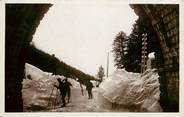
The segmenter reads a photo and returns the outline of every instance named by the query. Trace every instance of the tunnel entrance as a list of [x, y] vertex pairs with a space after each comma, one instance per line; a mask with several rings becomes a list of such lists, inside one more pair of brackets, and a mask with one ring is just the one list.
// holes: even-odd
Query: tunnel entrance
[[[27, 5], [19, 4], [6, 4], [6, 26], [5, 49], [5, 112], [23, 112], [22, 95], [21, 93], [22, 85], [21, 83], [24, 76], [24, 68], [26, 60], [25, 61], [26, 50], [29, 46], [29, 44], [35, 31], [44, 15], [52, 5], [50, 4], [25, 4]], [[161, 63], [159, 63], [158, 67], [160, 78], [161, 99], [160, 102], [164, 111], [179, 111], [179, 5], [148, 5], [134, 4], [130, 6], [135, 10], [135, 13], [140, 17], [144, 17], [145, 14], [149, 19], [153, 28], [153, 30], [156, 36], [154, 37], [158, 37], [157, 43], [159, 43], [159, 53], [158, 58]]]
[[24, 56], [26, 48], [29, 47], [29, 43], [32, 39], [32, 35], [33, 35], [40, 21], [51, 5], [51, 4], [21, 4], [6, 4], [6, 16], [5, 43], [5, 112], [22, 112], [23, 110], [22, 92], [21, 94], [22, 86], [22, 80], [24, 77], [24, 71], [25, 61], [26, 63]]

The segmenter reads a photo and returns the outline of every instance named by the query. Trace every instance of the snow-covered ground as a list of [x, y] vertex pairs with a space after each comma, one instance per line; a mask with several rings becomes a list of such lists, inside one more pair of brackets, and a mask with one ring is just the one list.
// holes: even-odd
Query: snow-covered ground
[[64, 79], [64, 76], [54, 76], [49, 73], [43, 71], [29, 64], [26, 64], [25, 67], [26, 78], [22, 81], [23, 87], [22, 91], [23, 99], [24, 111], [40, 111], [63, 112], [117, 112], [140, 111], [154, 111], [158, 112], [162, 110], [158, 102], [160, 93], [159, 88], [158, 75], [155, 71], [150, 69], [142, 75], [128, 72], [124, 70], [117, 70], [108, 78], [102, 82], [99, 88], [93, 88], [93, 99], [88, 101], [88, 98], [85, 86], [83, 85], [84, 95], [82, 95], [80, 84], [74, 80], [69, 78], [69, 80], [73, 86], [71, 89], [71, 102], [66, 105], [68, 107], [60, 108], [61, 103], [59, 93], [56, 88], [53, 87], [53, 85], [58, 83], [56, 79], [59, 78]]

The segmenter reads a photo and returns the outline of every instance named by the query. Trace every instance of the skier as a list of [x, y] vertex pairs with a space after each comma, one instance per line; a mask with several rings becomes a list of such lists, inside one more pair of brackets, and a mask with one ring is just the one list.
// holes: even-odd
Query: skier
[[65, 98], [67, 93], [67, 89], [64, 83], [64, 80], [60, 81], [62, 80], [58, 78], [57, 81], [59, 82], [59, 86], [54, 85], [56, 88], [60, 90], [60, 93], [63, 105], [60, 107], [65, 107], [66, 105]]
[[92, 99], [93, 96], [92, 93], [93, 84], [89, 81], [91, 80], [88, 80], [86, 85], [86, 89], [88, 92], [88, 94], [89, 98], [87, 99]]

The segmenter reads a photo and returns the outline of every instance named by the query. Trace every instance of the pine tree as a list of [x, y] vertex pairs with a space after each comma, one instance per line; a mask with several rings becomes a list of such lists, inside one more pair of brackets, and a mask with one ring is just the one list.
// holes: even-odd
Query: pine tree
[[104, 68], [102, 66], [102, 65], [99, 67], [98, 76], [100, 80], [101, 83], [103, 80], [104, 75], [105, 76], [104, 72]]
[[147, 36], [147, 54], [148, 54], [152, 52], [156, 52], [156, 54], [159, 54], [158, 56], [160, 59], [160, 55], [159, 51], [160, 51], [159, 45], [158, 47], [159, 42], [157, 42], [157, 40], [154, 33], [155, 33], [152, 26], [151, 22], [149, 22], [148, 17], [145, 17], [141, 19], [140, 18], [137, 20], [133, 26], [132, 32], [131, 33], [128, 37], [129, 40], [128, 47], [127, 55], [129, 62], [125, 68], [127, 71], [134, 72], [140, 72], [141, 58], [142, 39], [142, 34], [145, 34], [146, 32]]
[[133, 25], [133, 29], [131, 33], [128, 37], [129, 39], [128, 48], [129, 48], [127, 52], [127, 56], [129, 61], [129, 63], [126, 67], [126, 70], [129, 71], [134, 72], [138, 72], [140, 71], [141, 55], [142, 39], [142, 32], [140, 32], [140, 27], [138, 23], [137, 22]]
[[113, 50], [112, 50], [114, 58], [115, 66], [119, 69], [123, 68], [126, 63], [126, 60], [124, 58], [127, 53], [126, 54], [127, 48], [127, 38], [126, 34], [122, 31], [117, 34], [113, 43]]
[[148, 17], [145, 16], [145, 17], [137, 19], [133, 27], [131, 34], [128, 36], [123, 32], [122, 31], [117, 34], [115, 40], [114, 38], [113, 46], [113, 50], [112, 50], [114, 57], [115, 66], [118, 68], [125, 68], [127, 71], [132, 72], [140, 72], [141, 64], [141, 59], [142, 37], [143, 39], [142, 34], [147, 34], [147, 51], [146, 55], [147, 55], [152, 52], [155, 52], [155, 56], [157, 64], [157, 66], [162, 66], [162, 52], [160, 46], [158, 46], [160, 43], [157, 36], [156, 35], [151, 23]]

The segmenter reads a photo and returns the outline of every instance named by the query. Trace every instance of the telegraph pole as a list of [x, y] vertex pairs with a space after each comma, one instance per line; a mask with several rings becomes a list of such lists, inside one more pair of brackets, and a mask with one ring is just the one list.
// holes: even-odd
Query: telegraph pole
[[143, 38], [142, 39], [142, 54], [141, 59], [142, 57], [141, 64], [141, 73], [144, 73], [146, 69], [147, 65], [146, 67], [147, 55], [147, 34], [142, 34]]
[[109, 53], [108, 51], [107, 58], [107, 77], [108, 79], [108, 75], [109, 63]]

